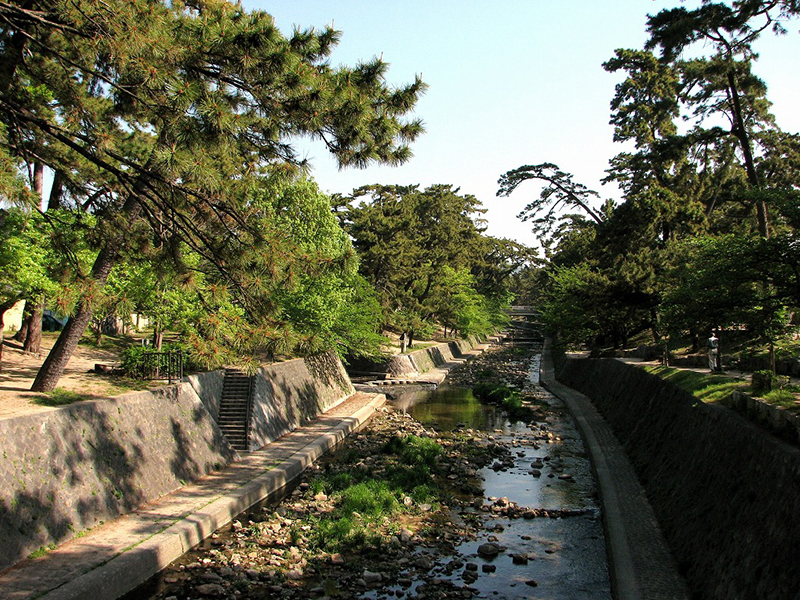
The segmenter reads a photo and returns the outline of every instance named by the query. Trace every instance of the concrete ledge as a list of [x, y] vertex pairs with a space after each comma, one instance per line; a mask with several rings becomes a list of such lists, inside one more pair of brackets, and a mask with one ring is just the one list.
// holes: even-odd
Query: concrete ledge
[[623, 448], [603, 418], [586, 396], [558, 382], [555, 378], [549, 340], [546, 340], [541, 367], [541, 384], [567, 404], [587, 448], [598, 487], [602, 510], [612, 588], [615, 600], [640, 600], [644, 599], [687, 600], [690, 596], [685, 582], [678, 573], [677, 565], [670, 552], [645, 493]]
[[387, 378], [417, 378], [422, 375], [466, 357], [473, 351], [480, 346], [480, 342], [473, 335], [465, 339], [441, 343], [404, 354], [398, 354], [391, 357], [387, 366]]

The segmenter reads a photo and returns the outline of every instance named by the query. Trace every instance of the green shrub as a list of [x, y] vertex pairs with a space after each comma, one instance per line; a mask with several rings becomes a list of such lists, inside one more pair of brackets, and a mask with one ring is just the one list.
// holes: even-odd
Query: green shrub
[[772, 370], [760, 370], [752, 372], [752, 388], [754, 393], [758, 394], [772, 390], [778, 387], [778, 377]]
[[164, 344], [161, 350], [146, 346], [132, 345], [125, 348], [121, 351], [120, 366], [130, 378], [146, 379], [152, 377], [155, 370], [166, 370], [168, 363], [167, 352], [182, 351], [183, 365], [184, 371], [200, 370], [200, 365], [193, 358], [191, 353], [179, 344]]

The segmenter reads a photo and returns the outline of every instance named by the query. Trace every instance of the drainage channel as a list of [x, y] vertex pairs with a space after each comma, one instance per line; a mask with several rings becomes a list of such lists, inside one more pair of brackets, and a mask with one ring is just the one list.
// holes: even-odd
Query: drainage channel
[[[304, 482], [248, 511], [124, 599], [182, 600], [215, 597], [233, 600], [280, 598], [357, 598], [380, 600], [399, 598], [611, 599], [600, 511], [591, 469], [581, 440], [563, 404], [538, 385], [539, 354], [510, 350], [528, 371], [524, 390], [535, 406], [530, 419], [512, 419], [497, 406], [481, 404], [465, 387], [391, 386], [391, 409], [377, 418], [385, 420], [383, 435], [414, 433], [449, 440], [477, 440], [481, 444], [504, 449], [504, 453], [481, 468], [464, 470], [465, 488], [472, 492], [450, 502], [449, 512], [406, 497], [418, 510], [416, 520], [396, 524], [396, 534], [382, 550], [384, 559], [337, 552], [318, 559], [301, 555], [300, 546], [314, 535], [326, 511], [332, 510], [327, 494], [315, 494], [313, 474], [338, 473], [337, 466], [346, 463], [379, 476], [384, 468], [364, 449], [369, 433], [347, 440], [342, 448], [313, 467]], [[300, 505], [320, 519], [300, 520], [297, 510]]]

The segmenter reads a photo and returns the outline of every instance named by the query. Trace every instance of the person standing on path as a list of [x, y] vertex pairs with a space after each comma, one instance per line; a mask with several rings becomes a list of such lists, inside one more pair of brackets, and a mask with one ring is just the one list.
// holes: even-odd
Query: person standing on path
[[721, 369], [719, 363], [719, 340], [715, 331], [712, 331], [710, 336], [707, 341], [708, 359], [710, 369], [712, 373]]

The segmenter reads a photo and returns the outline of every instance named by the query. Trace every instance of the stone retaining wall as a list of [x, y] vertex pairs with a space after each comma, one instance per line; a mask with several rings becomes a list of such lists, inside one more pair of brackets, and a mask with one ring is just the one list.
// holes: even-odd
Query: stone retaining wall
[[81, 402], [53, 411], [0, 420], [0, 571], [41, 547], [65, 541], [77, 533], [114, 518], [230, 462], [236, 456], [189, 382], [152, 391], [127, 394], [113, 399]]
[[797, 517], [795, 499], [800, 497], [800, 450], [785, 443], [725, 407], [702, 404], [690, 394], [638, 368], [610, 359], [569, 359], [558, 374], [562, 382], [590, 397], [621, 440], [640, 478], [682, 572], [698, 598], [780, 600], [795, 597], [800, 586], [800, 570], [796, 567], [800, 551], [800, 521]]
[[387, 367], [387, 376], [393, 378], [399, 378], [419, 375], [459, 358], [476, 347], [480, 343], [473, 335], [468, 338], [446, 343], [440, 343], [426, 348], [392, 356]]
[[745, 415], [751, 420], [771, 429], [785, 439], [793, 443], [800, 443], [800, 415], [784, 407], [774, 405], [761, 399], [753, 397], [735, 390], [732, 394], [731, 403], [736, 410]]
[[339, 403], [353, 394], [355, 390], [341, 362], [333, 352], [303, 359], [297, 359], [264, 367], [255, 375], [249, 449], [255, 450], [278, 438]]
[[[223, 370], [190, 376], [184, 383], [106, 400], [81, 402], [53, 411], [0, 420], [0, 571], [40, 548], [60, 543], [80, 532], [132, 510], [229, 463], [237, 457], [216, 424], [224, 374]], [[252, 448], [263, 446], [353, 394], [355, 390], [335, 353], [294, 360], [262, 368], [255, 379]]]

